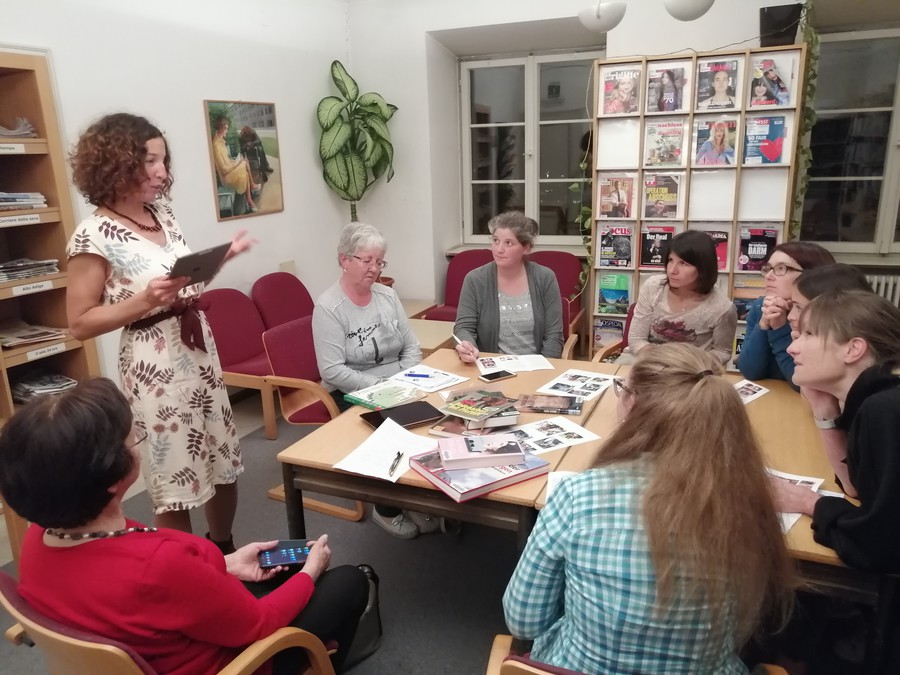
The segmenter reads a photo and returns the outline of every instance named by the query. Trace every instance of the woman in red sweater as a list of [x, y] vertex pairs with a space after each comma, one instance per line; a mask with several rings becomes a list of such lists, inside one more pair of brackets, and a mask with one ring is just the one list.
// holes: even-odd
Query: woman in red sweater
[[[282, 569], [261, 570], [256, 554], [277, 544], [273, 541], [250, 544], [225, 557], [211, 541], [179, 531], [146, 527], [123, 516], [122, 498], [139, 473], [139, 446], [147, 438], [135, 438], [127, 400], [110, 380], [97, 377], [58, 397], [42, 397], [13, 416], [0, 434], [0, 491], [13, 509], [32, 523], [24, 541], [20, 565], [20, 593], [39, 611], [66, 624], [114, 639], [132, 647], [159, 673], [194, 674], [218, 672], [246, 646], [289, 624], [303, 628], [325, 639], [336, 639], [340, 647], [333, 659], [339, 673], [367, 600], [367, 580], [356, 567], [344, 566], [328, 570], [331, 553], [326, 534], [317, 539], [303, 568], [279, 584]], [[299, 655], [290, 650], [273, 659], [273, 672], [297, 672]], [[253, 592], [241, 582], [271, 585], [269, 593]]]

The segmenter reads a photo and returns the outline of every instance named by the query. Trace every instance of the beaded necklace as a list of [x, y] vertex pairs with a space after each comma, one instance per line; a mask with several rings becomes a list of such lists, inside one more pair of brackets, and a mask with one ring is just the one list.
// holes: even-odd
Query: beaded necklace
[[84, 533], [77, 533], [57, 532], [50, 528], [45, 529], [45, 534], [64, 540], [78, 541], [88, 539], [100, 539], [114, 537], [120, 537], [132, 533], [141, 532], [154, 533], [159, 530], [155, 527], [138, 527], [137, 526], [113, 531], [99, 531]]
[[154, 226], [147, 226], [130, 217], [115, 210], [108, 205], [103, 205], [106, 209], [118, 217], [126, 220], [133, 224], [142, 230], [148, 232], [158, 232], [162, 230], [162, 225], [157, 218], [154, 212], [145, 204], [143, 207], [144, 211], [149, 214], [154, 223]]

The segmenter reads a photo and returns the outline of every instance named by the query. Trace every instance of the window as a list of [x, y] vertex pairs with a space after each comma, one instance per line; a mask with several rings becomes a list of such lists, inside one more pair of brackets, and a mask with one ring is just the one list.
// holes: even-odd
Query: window
[[583, 197], [590, 206], [590, 165], [583, 175], [579, 166], [587, 152], [593, 109], [592, 63], [603, 53], [591, 53], [526, 57], [461, 63], [463, 159], [464, 242], [485, 243], [489, 241], [488, 222], [494, 215], [509, 210], [520, 210], [539, 221], [542, 243], [581, 245], [577, 219]]
[[886, 261], [876, 254], [900, 253], [900, 149], [897, 144], [900, 137], [900, 30], [822, 36], [820, 57], [814, 106], [817, 116], [810, 140], [813, 158], [809, 173], [810, 178], [802, 215], [801, 239], [823, 243], [843, 260], [859, 263]]

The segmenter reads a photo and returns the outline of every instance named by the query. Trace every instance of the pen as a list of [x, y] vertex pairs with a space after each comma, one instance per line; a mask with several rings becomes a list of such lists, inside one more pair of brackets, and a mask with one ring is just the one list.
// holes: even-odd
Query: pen
[[452, 336], [455, 341], [459, 346], [460, 344], [461, 346], [462, 342], [455, 334], [456, 333], [451, 333]]
[[403, 453], [400, 451], [398, 451], [395, 457], [390, 466], [389, 471], [389, 476], [393, 476], [394, 473], [399, 464], [399, 463], [403, 456]]
[[428, 374], [420, 373], [408, 373], [404, 374], [406, 377], [421, 378], [428, 378], [432, 377]]

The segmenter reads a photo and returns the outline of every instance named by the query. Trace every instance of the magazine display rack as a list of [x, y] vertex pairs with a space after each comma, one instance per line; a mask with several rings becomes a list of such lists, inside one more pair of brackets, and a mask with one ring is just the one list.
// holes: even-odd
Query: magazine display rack
[[745, 318], [748, 301], [762, 294], [763, 281], [758, 270], [769, 251], [787, 235], [791, 212], [806, 45], [708, 53], [595, 61], [594, 67], [593, 234], [592, 243], [593, 351], [622, 337], [627, 309], [637, 298], [642, 281], [666, 270], [662, 254], [666, 242], [685, 229], [705, 230], [716, 241], [719, 261], [719, 287], [735, 299], [740, 320]]
[[[93, 340], [83, 342], [73, 338], [67, 330], [65, 299], [67, 284], [65, 250], [68, 239], [74, 229], [74, 213], [68, 186], [64, 151], [59, 129], [47, 58], [42, 54], [0, 51], [0, 126], [11, 129], [17, 126], [17, 118], [25, 118], [33, 125], [37, 138], [0, 137], [0, 193], [41, 193], [47, 202], [45, 207], [0, 210], [0, 262], [24, 258], [39, 260], [58, 260], [59, 271], [0, 283], [0, 320], [22, 320], [29, 324], [64, 329], [61, 337], [2, 350], [0, 354], [0, 425], [15, 412], [10, 383], [38, 368], [78, 380], [99, 374], [99, 362]], [[6, 506], [4, 512], [14, 559], [18, 558], [25, 523]]]

